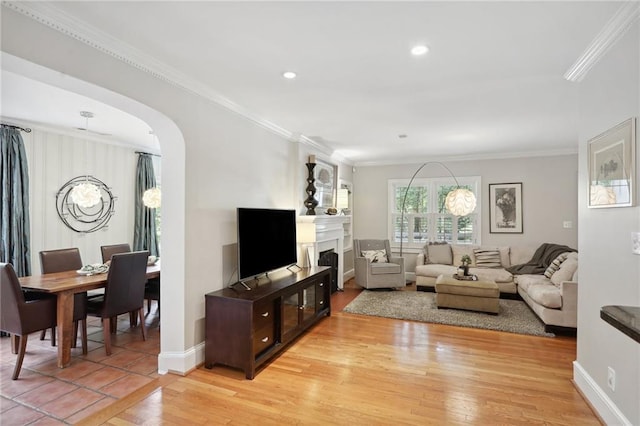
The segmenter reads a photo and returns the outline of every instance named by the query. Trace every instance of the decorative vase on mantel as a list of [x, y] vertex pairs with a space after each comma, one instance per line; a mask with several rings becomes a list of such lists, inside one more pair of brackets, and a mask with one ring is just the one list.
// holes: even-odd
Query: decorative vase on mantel
[[305, 191], [307, 193], [307, 197], [304, 203], [305, 207], [307, 208], [306, 215], [315, 215], [315, 208], [318, 204], [318, 202], [315, 198], [316, 189], [314, 185], [315, 180], [314, 175], [314, 169], [316, 164], [310, 162], [306, 164], [308, 171], [308, 176], [307, 180], [308, 184]]

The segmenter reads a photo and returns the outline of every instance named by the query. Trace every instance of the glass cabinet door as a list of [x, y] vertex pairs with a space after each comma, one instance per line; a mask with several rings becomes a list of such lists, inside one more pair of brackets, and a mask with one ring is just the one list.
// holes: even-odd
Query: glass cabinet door
[[302, 291], [302, 322], [306, 322], [316, 316], [316, 290], [315, 283], [306, 287]]
[[288, 296], [283, 299], [282, 318], [282, 333], [285, 334], [293, 330], [298, 326], [299, 320], [299, 293], [297, 292]]

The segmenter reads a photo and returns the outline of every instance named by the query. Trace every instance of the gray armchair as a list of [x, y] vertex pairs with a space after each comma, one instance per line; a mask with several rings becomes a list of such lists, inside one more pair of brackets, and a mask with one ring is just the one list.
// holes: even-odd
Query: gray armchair
[[[406, 284], [404, 258], [392, 256], [389, 240], [356, 240], [353, 241], [354, 246], [355, 268], [355, 276], [356, 284], [366, 289], [377, 288], [403, 288]], [[374, 250], [384, 250], [386, 254], [387, 259], [369, 259], [364, 256], [364, 252]]]

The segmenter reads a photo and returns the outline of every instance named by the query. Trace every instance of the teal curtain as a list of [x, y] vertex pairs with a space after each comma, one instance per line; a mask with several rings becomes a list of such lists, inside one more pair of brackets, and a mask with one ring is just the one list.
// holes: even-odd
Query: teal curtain
[[151, 154], [143, 153], [139, 153], [137, 165], [137, 172], [135, 196], [135, 206], [134, 245], [134, 250], [148, 250], [151, 255], [160, 256], [158, 244], [158, 239], [156, 227], [156, 213], [155, 209], [148, 208], [142, 203], [142, 198], [145, 191], [156, 186], [156, 182], [154, 169]]
[[2, 125], [0, 129], [0, 196], [2, 203], [0, 230], [0, 262], [12, 264], [18, 276], [26, 276], [31, 274], [30, 253], [29, 191], [29, 181], [27, 161], [23, 140], [19, 130], [10, 126]]

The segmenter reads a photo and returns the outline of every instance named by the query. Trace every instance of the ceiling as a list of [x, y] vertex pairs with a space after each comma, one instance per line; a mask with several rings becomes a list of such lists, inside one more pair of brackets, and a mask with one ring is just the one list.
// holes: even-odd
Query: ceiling
[[[578, 85], [562, 78], [622, 4], [618, 2], [480, 2], [269, 2], [80, 2], [51, 2], [49, 7], [98, 34], [107, 34], [132, 52], [138, 51], [164, 67], [267, 122], [319, 142], [355, 165], [393, 163], [462, 156], [474, 158], [577, 152]], [[32, 81], [3, 71], [2, 115], [46, 123], [63, 104], [66, 111], [55, 119], [79, 124], [79, 111], [86, 108], [67, 95], [62, 103], [56, 94], [40, 95], [48, 90]], [[100, 127], [100, 131], [143, 143], [149, 138], [147, 125], [130, 120], [125, 127], [113, 118], [114, 127]], [[412, 56], [409, 49], [417, 44], [427, 44], [431, 50], [425, 56]], [[287, 69], [297, 72], [297, 78], [289, 81], [281, 76]], [[21, 90], [7, 91], [5, 77]], [[118, 134], [126, 129], [140, 133], [134, 136]]]

